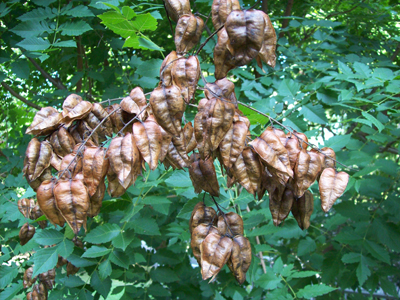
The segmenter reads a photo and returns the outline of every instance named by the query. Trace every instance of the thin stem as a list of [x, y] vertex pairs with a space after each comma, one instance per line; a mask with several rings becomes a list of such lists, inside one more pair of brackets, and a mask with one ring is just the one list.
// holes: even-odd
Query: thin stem
[[196, 51], [195, 55], [196, 57], [199, 53], [212, 37], [216, 34], [225, 27], [224, 26], [223, 24], [221, 27], [214, 32], [202, 43], [197, 51]]
[[289, 288], [293, 295], [294, 299], [297, 299], [297, 295], [296, 294], [290, 285], [282, 275], [280, 275], [281, 278]]

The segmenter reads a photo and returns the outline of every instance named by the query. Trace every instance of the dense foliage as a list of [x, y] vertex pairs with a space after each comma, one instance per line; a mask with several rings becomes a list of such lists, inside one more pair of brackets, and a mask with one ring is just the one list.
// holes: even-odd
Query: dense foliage
[[[57, 269], [55, 286], [49, 295], [50, 299], [64, 298], [69, 299], [196, 298], [233, 299], [257, 298], [287, 299], [311, 297], [361, 299], [377, 293], [399, 297], [400, 231], [399, 173], [400, 109], [400, 58], [399, 7], [396, 1], [303, 1], [293, 5], [293, 1], [257, 2], [255, 8], [267, 11], [279, 36], [276, 68], [272, 69], [264, 64], [264, 71], [255, 64], [230, 71], [228, 77], [235, 83], [237, 99], [309, 136], [316, 145], [330, 147], [336, 151], [338, 161], [350, 167], [343, 169], [350, 174], [350, 182], [345, 193], [327, 214], [323, 212], [317, 198], [309, 230], [301, 231], [292, 215], [279, 227], [274, 227], [268, 207], [268, 197], [256, 202], [251, 195], [237, 187], [227, 190], [227, 179], [216, 164], [220, 185], [219, 205], [239, 212], [244, 220], [245, 235], [252, 243], [253, 259], [244, 284], [240, 287], [225, 266], [213, 284], [203, 281], [189, 246], [190, 236], [188, 225], [191, 211], [204, 195], [195, 194], [187, 171], [166, 170], [161, 164], [155, 171], [147, 170], [121, 198], [105, 198], [100, 216], [88, 220], [88, 231], [79, 234], [86, 251], [74, 246], [70, 227], [40, 229], [35, 221], [28, 220], [17, 210], [17, 200], [35, 196], [22, 174], [24, 152], [31, 137], [24, 134], [38, 108], [46, 106], [60, 107], [66, 96], [74, 91], [92, 103], [126, 96], [133, 87], [140, 86], [148, 93], [157, 85], [161, 61], [175, 46], [162, 2], [106, 0], [102, 2], [40, 0], [22, 1], [14, 0], [0, 3], [1, 28], [0, 80], [2, 87], [0, 94], [0, 237], [1, 241], [0, 300], [23, 298], [22, 277], [25, 270], [34, 264], [34, 271], [38, 274], [54, 268], [59, 254], [81, 269], [76, 275], [67, 277], [65, 269]], [[208, 81], [214, 81], [213, 48], [217, 39], [212, 38], [199, 55], [202, 70]], [[270, 124], [268, 118], [240, 105], [252, 123], [251, 132], [257, 135]], [[22, 247], [18, 235], [19, 230], [26, 221], [36, 227], [36, 235]], [[210, 10], [211, 0], [191, 1], [192, 10], [205, 19]], [[117, 18], [125, 18], [133, 28], [120, 27], [112, 23]], [[185, 120], [192, 120], [197, 110], [191, 106], [185, 113]], [[202, 41], [214, 30], [209, 19]], [[242, 1], [242, 7], [247, 8], [255, 2]], [[200, 89], [196, 94], [196, 102], [203, 96]], [[318, 185], [310, 187], [317, 196]], [[206, 205], [213, 204], [207, 195]], [[265, 267], [260, 263], [261, 251]]]

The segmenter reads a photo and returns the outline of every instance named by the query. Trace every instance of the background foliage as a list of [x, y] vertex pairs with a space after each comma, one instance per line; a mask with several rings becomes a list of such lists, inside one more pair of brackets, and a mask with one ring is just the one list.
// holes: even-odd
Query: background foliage
[[[148, 93], [157, 85], [162, 58], [175, 48], [161, 0], [131, 1], [112, 0], [96, 1], [33, 0], [27, 1], [12, 0], [0, 3], [0, 37], [1, 41], [0, 68], [0, 230], [1, 247], [0, 262], [0, 300], [23, 298], [22, 275], [27, 266], [35, 264], [35, 272], [40, 273], [55, 266], [59, 253], [81, 269], [76, 276], [65, 277], [65, 270], [57, 269], [56, 286], [49, 299], [92, 299], [173, 298], [256, 299], [260, 298], [283, 299], [322, 297], [326, 299], [364, 299], [377, 293], [398, 298], [400, 282], [400, 207], [399, 194], [400, 88], [399, 53], [400, 49], [399, 6], [395, 0], [331, 1], [263, 1], [255, 6], [268, 12], [279, 35], [277, 67], [273, 70], [264, 65], [265, 73], [254, 64], [230, 72], [230, 79], [235, 82], [238, 99], [298, 130], [305, 132], [317, 144], [334, 148], [339, 161], [351, 167], [349, 184], [346, 192], [328, 214], [323, 213], [317, 196], [311, 227], [305, 231], [300, 230], [291, 215], [280, 228], [273, 226], [266, 196], [260, 201], [254, 201], [246, 191], [225, 189], [226, 179], [220, 173], [221, 195], [219, 202], [222, 206], [238, 209], [244, 218], [245, 232], [253, 246], [253, 261], [244, 286], [238, 286], [225, 267], [214, 284], [203, 282], [189, 247], [188, 219], [194, 206], [204, 196], [195, 194], [187, 172], [166, 170], [161, 165], [155, 172], [147, 172], [120, 199], [105, 198], [100, 215], [88, 222], [88, 233], [80, 232], [87, 252], [73, 246], [70, 228], [37, 230], [33, 239], [25, 246], [19, 246], [18, 229], [26, 222], [37, 223], [23, 218], [15, 203], [22, 197], [31, 197], [35, 195], [22, 176], [23, 155], [30, 138], [24, 134], [38, 107], [58, 106], [69, 93], [74, 92], [93, 102], [124, 96], [138, 84]], [[212, 39], [200, 54], [201, 66], [208, 80], [213, 81], [213, 46], [217, 40]], [[241, 106], [251, 121], [253, 133], [259, 134], [268, 123], [268, 119]], [[193, 11], [208, 15], [212, 0], [198, 0], [191, 3]], [[191, 121], [196, 111], [190, 107], [184, 117]], [[266, 265], [266, 274], [260, 264], [259, 251]], [[253, 5], [254, 1], [242, 1], [242, 7]], [[112, 24], [116, 18], [124, 18], [122, 23]], [[310, 188], [316, 195], [319, 188], [315, 185]]]

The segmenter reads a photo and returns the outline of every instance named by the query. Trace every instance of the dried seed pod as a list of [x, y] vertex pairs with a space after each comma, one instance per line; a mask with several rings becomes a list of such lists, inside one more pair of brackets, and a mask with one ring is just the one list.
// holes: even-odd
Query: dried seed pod
[[233, 237], [237, 235], [242, 235], [244, 234], [243, 221], [241, 217], [237, 214], [233, 212], [230, 212], [226, 214], [219, 214], [218, 221], [218, 231], [219, 229], [221, 235], [229, 235]]
[[[113, 129], [114, 133], [117, 133], [125, 126], [122, 114], [122, 110], [119, 104], [114, 104], [110, 106], [109, 106], [105, 109], [108, 114], [111, 114], [109, 118], [110, 118], [113, 126]], [[111, 112], [115, 111], [114, 112], [114, 113]]]
[[33, 271], [33, 267], [29, 267], [24, 273], [23, 280], [23, 286], [24, 288], [28, 288], [34, 284], [37, 279], [37, 276], [33, 278], [32, 279]]
[[82, 172], [82, 165], [83, 167], [82, 158], [82, 154], [77, 155], [77, 154], [73, 152], [67, 155], [63, 158], [61, 163], [60, 170], [62, 173], [65, 169], [66, 171], [61, 178], [64, 179], [70, 178], [74, 178], [78, 173]]
[[35, 207], [35, 201], [32, 199], [23, 198], [18, 201], [18, 207], [19, 211], [23, 214], [25, 218], [30, 218], [32, 209]]
[[214, 75], [216, 79], [221, 79], [227, 76], [228, 72], [236, 67], [236, 63], [235, 59], [229, 51], [227, 45], [231, 44], [230, 43], [229, 38], [225, 27], [217, 33], [218, 38], [216, 46], [214, 48], [214, 57], [215, 73]]
[[231, 239], [227, 237], [222, 237], [218, 234], [213, 232], [207, 235], [207, 236], [201, 244], [200, 248], [201, 256], [201, 272], [203, 280], [210, 278], [212, 282], [219, 272], [226, 263], [230, 256], [232, 251], [233, 243]]
[[34, 286], [32, 292], [32, 299], [35, 300], [47, 300], [48, 294], [48, 292], [44, 284], [42, 283], [41, 283]]
[[84, 248], [83, 243], [77, 236], [74, 236], [72, 240], [72, 241], [75, 245], [75, 246], [80, 248], [82, 249]]
[[60, 225], [58, 226], [63, 227], [65, 223], [65, 219], [61, 214], [56, 205], [53, 191], [54, 187], [54, 182], [49, 180], [43, 182], [40, 186], [37, 191], [37, 200], [41, 210], [46, 216], [49, 221], [55, 225]]
[[51, 135], [49, 141], [53, 148], [53, 150], [58, 156], [63, 157], [68, 154], [72, 152], [75, 145], [76, 144], [73, 138], [64, 127], [61, 127]]
[[[207, 140], [207, 133], [204, 126], [203, 122], [204, 116], [204, 110], [199, 110], [199, 111], [196, 115], [194, 121], [194, 132], [197, 144], [197, 148], [199, 152], [202, 159], [206, 159], [210, 157], [211, 153], [210, 146], [208, 142], [206, 142]], [[205, 100], [204, 98], [202, 101]]]
[[171, 72], [172, 77], [173, 81], [173, 84], [177, 85], [181, 90], [182, 97], [186, 103], [190, 103], [193, 99], [200, 76], [200, 64], [198, 58], [195, 56], [190, 56], [187, 58], [180, 59], [174, 62]]
[[95, 194], [97, 190], [100, 183], [103, 182], [108, 170], [109, 166], [109, 162], [106, 156], [107, 151], [105, 148], [93, 147], [86, 147], [83, 154], [82, 165], [83, 180], [88, 189], [89, 195], [91, 197]]
[[208, 234], [212, 233], [219, 234], [218, 230], [215, 226], [209, 225], [202, 223], [195, 227], [194, 228], [191, 234], [191, 246], [193, 253], [194, 256], [198, 262], [201, 267], [201, 253], [200, 248], [202, 243]]
[[32, 300], [32, 292], [28, 292], [30, 293], [27, 293], [26, 298], [28, 300]]
[[248, 239], [242, 236], [235, 236], [233, 239], [233, 244], [231, 256], [227, 262], [228, 267], [235, 277], [239, 284], [243, 284], [246, 278], [246, 273], [250, 266], [251, 262], [251, 247], [250, 243]]
[[43, 173], [45, 169], [49, 167], [53, 151], [51, 146], [49, 142], [45, 141], [40, 142], [34, 137], [29, 143], [27, 149], [25, 153], [24, 165], [23, 172], [26, 177], [28, 182], [33, 181], [39, 177]]
[[293, 170], [298, 159], [299, 154], [301, 150], [300, 145], [298, 140], [295, 136], [288, 133], [285, 138], [280, 138], [281, 141], [285, 148], [287, 149], [289, 157], [290, 164], [290, 168]]
[[[102, 105], [98, 103], [94, 103], [91, 111], [85, 119], [84, 121], [88, 124], [89, 127], [93, 129], [97, 127], [96, 132], [98, 134], [99, 138], [100, 141], [104, 141], [107, 137], [111, 137], [113, 132], [112, 124], [111, 119], [108, 118], [108, 114], [106, 110], [102, 107]], [[99, 125], [102, 121], [104, 122], [100, 125]]]
[[67, 265], [66, 269], [67, 271], [67, 276], [76, 274], [79, 270], [80, 268], [73, 265], [72, 263], [68, 262]]
[[[308, 145], [307, 146], [308, 140], [307, 136], [303, 133], [302, 133], [295, 131], [294, 130], [292, 134], [300, 141], [298, 142], [302, 145], [300, 147], [303, 149], [307, 149]], [[288, 134], [290, 134], [289, 132]]]
[[227, 99], [231, 102], [237, 105], [237, 99], [234, 91], [235, 87], [233, 83], [229, 80], [225, 78], [221, 78], [223, 79], [217, 80], [213, 83], [207, 83], [205, 86], [204, 93], [206, 98], [210, 100], [213, 98], [220, 98]]
[[39, 278], [41, 283], [43, 283], [47, 290], [49, 290], [53, 289], [55, 282], [55, 268], [51, 269], [46, 272], [39, 274]]
[[133, 135], [136, 141], [136, 145], [145, 161], [147, 162], [151, 170], [155, 170], [158, 165], [158, 161], [161, 151], [161, 143], [162, 135], [160, 129], [160, 127], [155, 120], [153, 116], [149, 116], [149, 117], [145, 122], [135, 123], [133, 125]]
[[190, 13], [180, 16], [180, 17], [177, 23], [175, 31], [175, 38], [174, 38], [177, 53], [180, 54], [186, 53], [192, 49], [196, 45], [197, 45], [200, 40], [204, 27], [204, 21], [199, 17]]
[[159, 157], [159, 161], [162, 162], [163, 162], [168, 152], [170, 144], [171, 144], [172, 136], [168, 133], [160, 126], [159, 127], [161, 134], [161, 141], [160, 139], [161, 145], [161, 149]]
[[151, 94], [150, 98], [150, 102], [152, 109], [154, 115], [158, 124], [167, 132], [173, 136], [179, 136], [182, 130], [181, 125], [183, 113], [185, 111], [186, 105], [181, 95], [180, 89], [173, 85], [171, 86], [161, 86], [156, 88]]
[[68, 127], [71, 125], [74, 120], [83, 119], [90, 113], [92, 109], [92, 105], [91, 103], [87, 101], [83, 101], [81, 97], [77, 95], [73, 94], [71, 94], [64, 100], [63, 107], [63, 113], [62, 111], [63, 118], [62, 122]]
[[[172, 69], [174, 65], [174, 64], [178, 59], [178, 57], [176, 51], [171, 51], [165, 58], [160, 68], [160, 78], [162, 85], [167, 86], [169, 86], [173, 84], [172, 77]], [[183, 59], [184, 61], [185, 57], [179, 55], [179, 60]]]
[[291, 211], [297, 222], [299, 227], [303, 230], [308, 228], [310, 225], [310, 218], [312, 214], [314, 205], [314, 200], [313, 196], [311, 192], [307, 190], [302, 197], [299, 198], [293, 202], [292, 210]]
[[[237, 122], [244, 122], [248, 128], [250, 127], [250, 123], [249, 119], [245, 116], [244, 115], [239, 109], [235, 109], [235, 113], [233, 121], [234, 123]], [[251, 136], [249, 132], [248, 132], [247, 136]], [[236, 100], [236, 95], [235, 98]]]
[[243, 151], [245, 144], [247, 132], [249, 128], [247, 126], [244, 122], [239, 121], [233, 123], [228, 131], [223, 138], [219, 145], [219, 149], [223, 163], [226, 169], [230, 169], [235, 163], [238, 157]]
[[197, 144], [194, 133], [194, 129], [191, 122], [189, 122], [184, 126], [183, 131], [185, 137], [186, 145], [186, 153], [188, 153], [194, 150], [197, 146]]
[[64, 258], [59, 255], [58, 254], [58, 259], [57, 263], [56, 268], [59, 268], [68, 263], [67, 259]]
[[62, 159], [55, 153], [53, 152], [50, 162], [51, 166], [57, 171], [60, 171]]
[[35, 227], [29, 224], [30, 223], [25, 223], [21, 228], [19, 232], [19, 235], [20, 243], [22, 246], [26, 244], [32, 238], [35, 233]]
[[322, 164], [322, 168], [323, 170], [327, 168], [335, 168], [336, 166], [336, 162], [333, 160], [331, 159], [335, 159], [336, 161], [336, 155], [333, 149], [326, 147], [325, 147], [319, 150], [318, 152], [316, 149], [311, 149], [310, 152], [317, 153], [319, 153], [321, 157], [323, 163]]
[[190, 165], [189, 170], [189, 174], [193, 184], [196, 193], [200, 193], [203, 190], [213, 196], [219, 197], [219, 184], [216, 175], [215, 169], [212, 158], [208, 158], [210, 159], [204, 160], [200, 159], [195, 161]]
[[290, 189], [286, 188], [283, 193], [282, 198], [278, 200], [275, 196], [270, 196], [269, 207], [273, 220], [274, 225], [277, 226], [285, 220], [289, 214], [292, 208], [294, 200], [294, 196], [292, 191]]
[[132, 100], [139, 106], [140, 110], [143, 110], [147, 105], [147, 101], [143, 92], [143, 90], [141, 87], [137, 87], [133, 89], [132, 89], [129, 95]]
[[[315, 182], [322, 169], [322, 163], [320, 155], [316, 153], [311, 152], [307, 152], [307, 153], [310, 157], [310, 161], [309, 162], [307, 171], [304, 175], [301, 181], [297, 180], [296, 179], [295, 193], [294, 193], [296, 197], [301, 197], [305, 191], [306, 190]], [[299, 162], [300, 160], [300, 155], [302, 155], [302, 152], [300, 152], [299, 157]], [[297, 165], [295, 168], [296, 169]]]
[[42, 183], [42, 182], [47, 180], [51, 180], [52, 177], [50, 168], [48, 168], [43, 171], [43, 173], [39, 177], [32, 181], [29, 181], [27, 178], [28, 183], [32, 189], [36, 192], [39, 187]]
[[62, 215], [69, 225], [73, 230], [75, 234], [78, 234], [82, 224], [86, 231], [87, 212], [89, 208], [89, 201], [90, 203], [88, 192], [86, 187], [80, 180], [74, 179], [70, 179], [68, 180], [61, 180], [55, 185], [54, 190], [54, 194], [57, 207]]
[[[137, 103], [130, 97], [129, 96], [124, 98], [123, 99], [120, 104], [122, 111], [134, 116], [135, 117], [139, 114], [141, 110]], [[139, 115], [138, 119], [142, 120], [142, 115]]]
[[307, 186], [307, 181], [305, 181], [305, 177], [307, 176], [310, 166], [310, 162], [311, 158], [310, 156], [305, 149], [302, 149], [299, 154], [298, 157], [294, 170], [294, 195], [298, 198], [302, 196], [309, 186]]
[[263, 12], [261, 12], [263, 16], [264, 20], [264, 27], [263, 40], [261, 48], [258, 54], [257, 59], [258, 66], [262, 69], [262, 65], [261, 60], [273, 68], [275, 67], [276, 61], [276, 53], [275, 55], [277, 41], [276, 34], [272, 24], [268, 15]]
[[94, 128], [90, 127], [88, 123], [86, 121], [82, 120], [80, 120], [77, 124], [77, 129], [83, 141], [81, 142], [85, 141], [90, 135], [90, 140], [97, 146], [98, 144], [99, 146], [100, 140], [97, 130], [95, 131], [94, 132]]
[[101, 180], [95, 192], [90, 198], [89, 208], [88, 211], [87, 216], [89, 217], [93, 217], [99, 214], [102, 206], [102, 201], [104, 197], [106, 188], [106, 186], [103, 178], [103, 182]]
[[190, 4], [189, 0], [167, 0], [164, 2], [166, 8], [168, 12], [169, 17], [174, 21], [177, 22], [180, 16], [184, 15], [185, 14], [189, 14], [191, 11]]
[[[87, 126], [83, 126], [79, 123], [81, 123], [81, 121], [77, 121], [77, 123], [73, 125], [69, 128], [69, 132], [73, 138], [76, 144], [83, 143], [87, 138], [90, 133], [89, 131], [85, 131], [85, 130], [89, 130], [88, 125], [86, 124]], [[95, 142], [93, 138], [90, 138], [86, 143], [87, 146], [96, 146], [99, 144]]]
[[217, 225], [217, 218], [215, 210], [211, 207], [206, 207], [204, 203], [202, 202], [198, 202], [194, 208], [192, 212], [191, 217], [189, 223], [189, 229], [191, 234], [195, 228], [199, 225], [202, 224], [209, 225], [214, 224], [212, 225]]
[[36, 114], [33, 121], [26, 131], [25, 134], [32, 134], [36, 136], [39, 135], [47, 135], [54, 131], [54, 130], [58, 128], [62, 120], [62, 114], [58, 112], [55, 108], [51, 107], [44, 107], [38, 112]]
[[342, 172], [336, 172], [336, 170], [332, 168], [326, 168], [322, 173], [319, 182], [319, 187], [321, 198], [321, 206], [324, 212], [328, 212], [335, 202], [344, 192], [348, 183], [349, 177], [348, 173]]
[[[33, 220], [35, 220], [39, 218], [43, 215], [43, 213], [38, 205], [36, 205], [32, 210], [30, 217]], [[41, 221], [39, 221], [37, 222], [39, 226], [43, 229], [47, 227], [47, 221], [45, 220]]]
[[214, 0], [212, 6], [212, 22], [216, 31], [218, 29], [223, 25], [224, 25], [229, 14], [233, 11], [237, 10], [241, 10], [240, 4], [238, 0]]
[[[165, 158], [164, 163], [166, 163], [170, 166], [172, 166], [174, 170], [177, 169], [182, 169], [188, 166], [188, 160], [186, 152], [186, 150], [183, 152], [178, 150], [175, 145], [176, 144], [178, 144], [177, 140], [178, 141], [184, 141], [181, 139], [175, 139], [175, 143], [172, 140], [169, 146], [167, 154]], [[185, 149], [185, 147], [181, 147], [179, 148]]]

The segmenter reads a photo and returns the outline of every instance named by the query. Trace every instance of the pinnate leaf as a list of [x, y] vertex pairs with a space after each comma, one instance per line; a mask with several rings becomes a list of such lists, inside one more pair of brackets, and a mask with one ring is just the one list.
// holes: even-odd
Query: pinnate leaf
[[108, 242], [112, 240], [114, 238], [120, 233], [121, 229], [117, 224], [111, 224], [107, 223], [100, 226], [94, 229], [85, 237], [85, 241], [92, 243], [98, 244]]
[[324, 284], [319, 284], [317, 285], [309, 285], [305, 286], [302, 290], [301, 288], [297, 294], [297, 295], [300, 299], [302, 297], [308, 299], [309, 299], [326, 294], [336, 290], [336, 288], [331, 287]]

